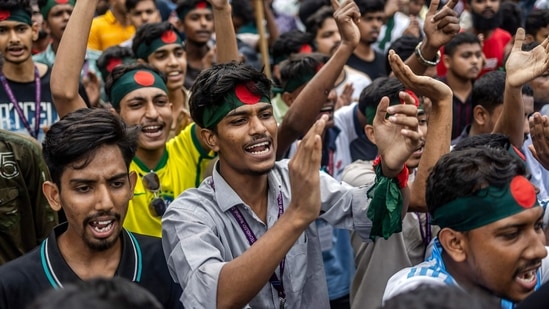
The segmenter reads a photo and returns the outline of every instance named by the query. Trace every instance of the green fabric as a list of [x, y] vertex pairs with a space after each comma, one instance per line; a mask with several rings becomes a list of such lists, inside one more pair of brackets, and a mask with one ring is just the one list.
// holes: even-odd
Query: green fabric
[[32, 26], [32, 22], [30, 13], [25, 10], [18, 8], [17, 9], [9, 10], [0, 10], [0, 21], [14, 21], [24, 23]]
[[182, 41], [178, 34], [177, 34], [172, 30], [167, 30], [159, 37], [154, 40], [148, 44], [144, 41], [137, 47], [136, 54], [136, 58], [146, 60], [148, 57], [150, 55], [158, 49], [166, 45], [171, 44], [177, 44], [181, 45]]
[[40, 11], [44, 19], [47, 20], [49, 12], [53, 7], [57, 5], [68, 4], [74, 7], [75, 4], [75, 0], [47, 0], [46, 4], [44, 6], [40, 7]]
[[381, 164], [374, 167], [376, 178], [375, 184], [368, 190], [367, 194], [371, 201], [367, 212], [367, 216], [372, 222], [372, 227], [370, 237], [373, 241], [378, 237], [382, 237], [387, 240], [391, 235], [402, 231], [402, 215], [403, 199], [397, 178], [388, 178], [382, 175], [382, 171]]
[[127, 72], [116, 80], [111, 90], [110, 98], [110, 102], [114, 108], [118, 108], [123, 97], [132, 91], [146, 87], [154, 87], [163, 90], [168, 94], [167, 86], [161, 77], [154, 71], [146, 69], [135, 69]]
[[437, 225], [441, 228], [450, 228], [457, 231], [469, 231], [481, 227], [523, 211], [527, 209], [539, 206], [533, 185], [523, 176], [515, 176], [509, 183], [502, 187], [490, 186], [477, 191], [471, 195], [459, 198], [437, 208], [432, 214], [431, 224]]
[[387, 21], [386, 25], [386, 29], [385, 34], [383, 38], [379, 43], [378, 46], [380, 50], [385, 50], [385, 46], [386, 44], [391, 42], [392, 32], [393, 29], [395, 25], [395, 18], [393, 14]]

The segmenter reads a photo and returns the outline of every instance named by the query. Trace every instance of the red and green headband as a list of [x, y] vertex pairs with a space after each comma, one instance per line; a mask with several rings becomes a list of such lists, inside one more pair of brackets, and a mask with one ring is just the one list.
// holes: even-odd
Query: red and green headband
[[29, 12], [23, 9], [19, 8], [15, 9], [9, 10], [0, 10], [0, 21], [14, 21], [24, 23], [30, 25], [32, 25], [32, 21], [31, 16]]
[[196, 5], [192, 7], [186, 7], [180, 10], [178, 16], [180, 20], [184, 20], [187, 14], [191, 11], [197, 9], [210, 9], [211, 11], [212, 7], [211, 4], [206, 1], [201, 1], [197, 3], [196, 4]]
[[169, 29], [162, 33], [162, 34], [159, 38], [155, 39], [148, 44], [146, 42], [142, 42], [138, 47], [136, 53], [136, 57], [140, 59], [145, 59], [154, 52], [158, 49], [166, 45], [171, 44], [177, 44], [181, 45], [182, 41], [178, 34], [174, 30]]
[[119, 78], [115, 82], [111, 89], [111, 103], [114, 108], [119, 108], [121, 99], [132, 91], [146, 87], [153, 87], [158, 88], [168, 93], [167, 87], [164, 81], [156, 72], [146, 69], [135, 69], [127, 72]]
[[435, 210], [432, 217], [431, 224], [440, 226], [442, 228], [450, 228], [457, 231], [469, 231], [489, 224], [513, 215], [528, 209], [539, 206], [534, 187], [524, 176], [515, 176], [509, 183], [502, 187], [490, 186], [482, 189], [469, 196], [459, 198], [448, 203]]
[[250, 81], [236, 85], [234, 92], [228, 94], [225, 99], [222, 105], [218, 106], [212, 106], [205, 109], [203, 117], [204, 127], [207, 128], [213, 128], [231, 111], [241, 106], [248, 105], [253, 105], [261, 102], [271, 104], [270, 98], [268, 96], [255, 94], [250, 90], [255, 88], [254, 82]]
[[54, 6], [58, 5], [69, 4], [74, 7], [75, 3], [75, 0], [47, 0], [46, 4], [44, 6], [40, 7], [40, 11], [43, 17], [47, 20], [49, 12]]

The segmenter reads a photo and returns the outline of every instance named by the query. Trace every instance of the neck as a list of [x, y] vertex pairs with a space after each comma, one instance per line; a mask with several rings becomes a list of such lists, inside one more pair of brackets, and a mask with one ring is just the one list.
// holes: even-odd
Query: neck
[[370, 44], [360, 43], [356, 48], [354, 51], [355, 56], [356, 56], [361, 59], [367, 61], [373, 61], [375, 57], [375, 54]]
[[266, 223], [268, 199], [268, 177], [267, 173], [260, 175], [244, 175], [235, 173], [233, 170], [230, 171], [223, 168], [225, 164], [220, 157], [219, 167], [219, 171], [222, 176], [229, 185], [238, 195], [254, 212], [264, 223]]
[[175, 102], [183, 102], [183, 104], [176, 104], [179, 105], [185, 105], [185, 97], [183, 91], [181, 87], [179, 87], [172, 89], [168, 89], [168, 95], [170, 102], [176, 105]]
[[[208, 52], [209, 50], [207, 44], [196, 44], [190, 41], [188, 41], [186, 47], [186, 51], [187, 61], [192, 64], [201, 63], [202, 63], [202, 60]], [[191, 66], [195, 67], [195, 64]]]
[[117, 241], [110, 249], [101, 251], [93, 250], [83, 242], [80, 235], [75, 232], [71, 232], [70, 224], [66, 231], [58, 237], [58, 246], [61, 254], [67, 263], [77, 276], [84, 280], [99, 276], [104, 277], [113, 277], [118, 267], [121, 256], [121, 241], [119, 237]]
[[29, 82], [33, 81], [35, 77], [34, 74], [34, 63], [30, 57], [27, 61], [18, 64], [9, 62], [5, 62], [2, 71], [8, 80], [12, 81], [19, 82]]
[[129, 24], [127, 17], [125, 12], [121, 12], [116, 9], [113, 7], [111, 7], [111, 11], [119, 23], [124, 26], [128, 26]]
[[164, 153], [165, 149], [164, 147], [163, 147], [159, 149], [152, 150], [148, 150], [138, 147], [135, 155], [149, 170], [153, 170], [156, 168], [160, 161]]
[[60, 40], [55, 39], [53, 40], [52, 40], [51, 44], [53, 52], [56, 54], [60, 43]]
[[450, 71], [448, 71], [446, 78], [447, 84], [453, 91], [455, 96], [459, 98], [464, 103], [471, 92], [473, 87], [473, 83], [472, 80], [462, 78], [457, 76]]

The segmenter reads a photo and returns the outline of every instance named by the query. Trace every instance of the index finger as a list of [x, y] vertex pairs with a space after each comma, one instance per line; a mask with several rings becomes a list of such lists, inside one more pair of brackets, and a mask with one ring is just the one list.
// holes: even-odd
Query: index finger
[[447, 7], [453, 10], [457, 4], [459, 0], [450, 0], [446, 3], [445, 7]]
[[334, 11], [335, 12], [340, 6], [339, 2], [337, 1], [339, 0], [331, 0], [331, 4]]

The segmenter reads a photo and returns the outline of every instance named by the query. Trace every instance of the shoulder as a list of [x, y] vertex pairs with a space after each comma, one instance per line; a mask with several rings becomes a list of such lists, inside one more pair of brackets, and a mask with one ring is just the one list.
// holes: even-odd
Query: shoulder
[[438, 272], [431, 267], [428, 262], [424, 262], [413, 267], [404, 268], [395, 274], [388, 280], [383, 297], [384, 301], [404, 292], [414, 289], [421, 285], [430, 285], [441, 286], [450, 285], [447, 280], [448, 276], [440, 272]]
[[40, 256], [40, 247], [37, 247], [28, 253], [20, 257], [5, 264], [0, 267], [0, 290], [2, 294], [7, 290], [14, 291], [33, 289], [38, 285], [40, 285], [45, 281], [44, 278]]

